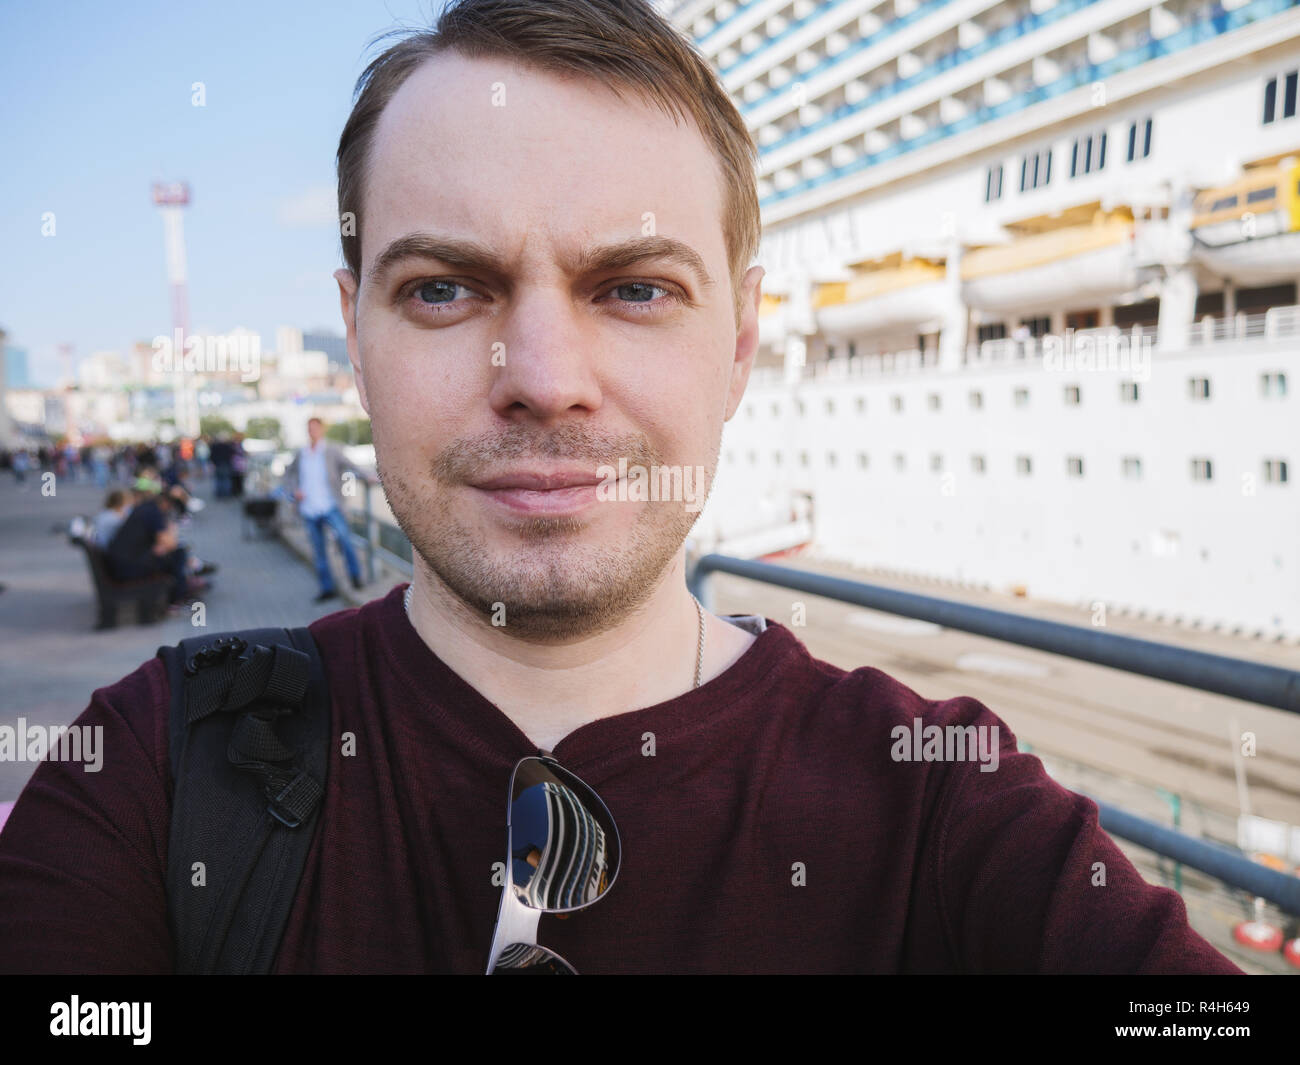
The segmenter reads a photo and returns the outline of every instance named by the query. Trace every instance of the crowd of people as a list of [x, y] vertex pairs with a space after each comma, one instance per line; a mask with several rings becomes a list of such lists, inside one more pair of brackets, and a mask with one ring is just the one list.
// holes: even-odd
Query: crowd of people
[[146, 468], [161, 472], [164, 484], [173, 485], [190, 476], [214, 479], [216, 497], [221, 498], [242, 498], [248, 462], [243, 443], [244, 433], [234, 432], [215, 435], [204, 434], [193, 440], [184, 438], [174, 443], [157, 442], [132, 444], [88, 443], [78, 446], [69, 442], [0, 450], [0, 471], [9, 471], [18, 484], [26, 486], [28, 478], [47, 472], [72, 482], [91, 482], [104, 489], [111, 483], [130, 483]]
[[[192, 514], [204, 505], [189, 489], [193, 479], [209, 480], [216, 499], [242, 499], [250, 461], [243, 445], [244, 433], [225, 433], [168, 443], [157, 441], [124, 445], [62, 443], [0, 452], [0, 471], [10, 471], [21, 488], [51, 472], [59, 480], [94, 483], [106, 491], [101, 511], [83, 528], [75, 530], [104, 553], [109, 575], [122, 582], [164, 573], [172, 578], [170, 609], [175, 613], [204, 593], [217, 566], [197, 558], [182, 536]], [[352, 586], [363, 588], [364, 576], [343, 511], [342, 486], [346, 478], [377, 483], [374, 473], [350, 463], [341, 447], [325, 439], [325, 423], [315, 416], [308, 421], [308, 444], [296, 450], [276, 495], [296, 506], [310, 539], [319, 586], [317, 602], [339, 597], [326, 546], [328, 537], [337, 541]]]

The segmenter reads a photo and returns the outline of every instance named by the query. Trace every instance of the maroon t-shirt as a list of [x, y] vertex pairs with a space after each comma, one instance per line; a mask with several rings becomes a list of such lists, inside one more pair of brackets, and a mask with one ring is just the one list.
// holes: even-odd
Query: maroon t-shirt
[[[1240, 972], [1190, 928], [1178, 894], [1146, 883], [1098, 825], [1095, 804], [1055, 784], [997, 716], [971, 697], [932, 702], [871, 666], [848, 672], [813, 658], [790, 629], [766, 619], [766, 629], [727, 671], [700, 687], [661, 704], [589, 723], [562, 739], [553, 755], [600, 794], [616, 820], [624, 852], [616, 884], [594, 907], [564, 919], [542, 916], [538, 939], [583, 972]], [[323, 813], [275, 966], [278, 972], [483, 972], [501, 893], [493, 869], [506, 858], [507, 791], [514, 763], [537, 750], [509, 718], [436, 657], [409, 624], [399, 586], [382, 599], [320, 619], [311, 626], [326, 665], [332, 701], [332, 750]], [[103, 767], [88, 773], [77, 763], [48, 761], [39, 766], [0, 836], [0, 972], [169, 972], [173, 961], [164, 897], [171, 789], [167, 742], [168, 685], [160, 662], [153, 658], [123, 680], [95, 692], [78, 724], [103, 726]], [[998, 726], [999, 761], [903, 759], [927, 725]], [[343, 733], [353, 733], [355, 754], [344, 755]]]

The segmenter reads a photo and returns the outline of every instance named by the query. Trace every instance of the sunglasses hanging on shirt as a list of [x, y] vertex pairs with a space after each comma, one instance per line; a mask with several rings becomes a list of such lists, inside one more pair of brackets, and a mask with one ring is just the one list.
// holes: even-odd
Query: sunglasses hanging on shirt
[[542, 914], [571, 914], [593, 905], [613, 886], [620, 863], [620, 841], [612, 815], [595, 791], [548, 755], [521, 758], [513, 770], [509, 793], [507, 874], [489, 956], [487, 974], [576, 974], [576, 970], [560, 956], [537, 944], [537, 930]]

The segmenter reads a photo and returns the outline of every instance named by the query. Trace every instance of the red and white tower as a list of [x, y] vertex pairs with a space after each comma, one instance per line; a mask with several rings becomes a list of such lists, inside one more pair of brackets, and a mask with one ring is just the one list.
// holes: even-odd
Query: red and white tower
[[[189, 202], [189, 188], [186, 182], [156, 183], [152, 187], [153, 202], [160, 210], [163, 217], [168, 280], [171, 292], [174, 356], [178, 368], [184, 355], [184, 345], [189, 336], [187, 274], [182, 215]], [[196, 384], [183, 370], [177, 369], [173, 376], [174, 390], [174, 415], [178, 433], [183, 436], [196, 436], [199, 431]]]

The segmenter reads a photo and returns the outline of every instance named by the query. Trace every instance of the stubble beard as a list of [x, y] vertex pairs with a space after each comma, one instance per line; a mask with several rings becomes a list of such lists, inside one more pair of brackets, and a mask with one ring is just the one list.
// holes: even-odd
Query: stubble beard
[[[434, 460], [431, 472], [403, 469], [400, 463], [387, 461], [389, 453], [375, 432], [377, 468], [393, 514], [421, 561], [445, 588], [475, 614], [486, 619], [501, 618], [510, 636], [538, 643], [558, 642], [591, 635], [615, 626], [643, 606], [656, 589], [700, 514], [687, 511], [683, 501], [598, 501], [592, 517], [536, 516], [501, 521], [489, 517], [495, 536], [491, 545], [464, 520], [468, 506], [483, 514], [469, 498], [478, 491], [465, 482], [468, 469], [476, 475], [500, 470], [505, 459], [528, 455], [564, 458], [591, 453], [589, 434], [568, 432], [562, 427], [524, 448], [517, 438], [498, 439], [469, 448], [457, 443]], [[637, 508], [631, 528], [598, 543], [591, 528], [606, 507]], [[655, 457], [643, 440], [618, 439], [619, 448], [604, 450], [603, 455], [626, 455], [630, 464], [655, 465]], [[716, 465], [707, 469], [709, 486]]]

